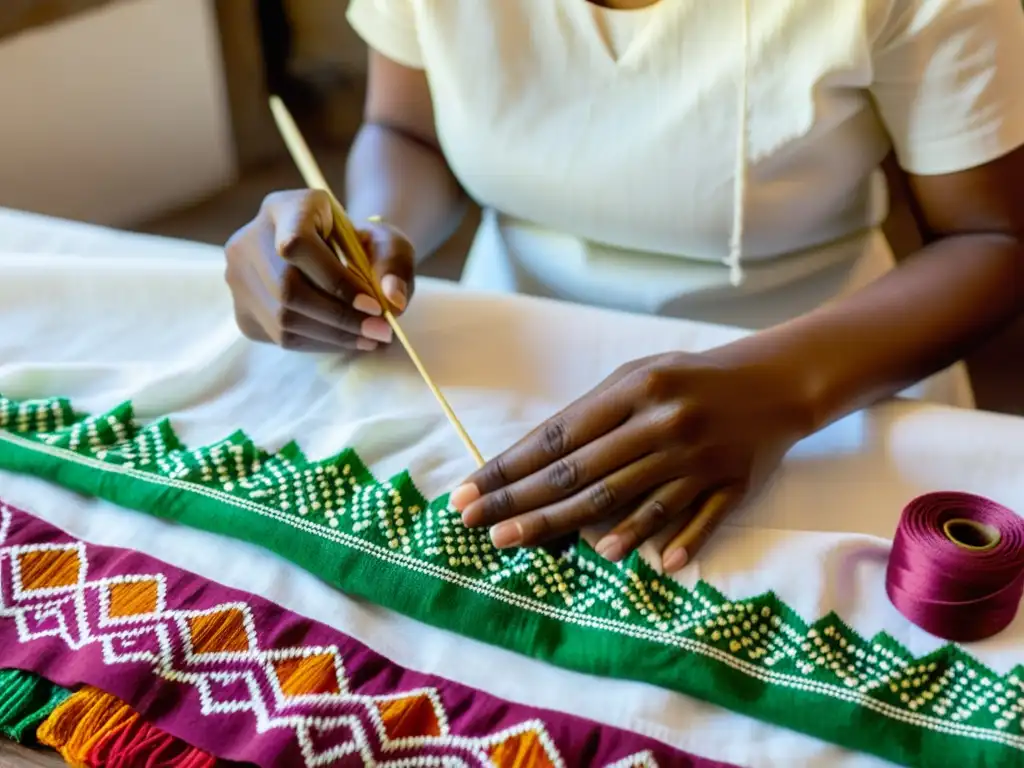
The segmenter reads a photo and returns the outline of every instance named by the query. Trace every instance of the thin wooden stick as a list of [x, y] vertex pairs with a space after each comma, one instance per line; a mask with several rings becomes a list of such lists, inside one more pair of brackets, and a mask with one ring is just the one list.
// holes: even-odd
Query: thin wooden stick
[[411, 343], [391, 311], [353, 224], [333, 193], [289, 111], [279, 97], [271, 96], [270, 107], [282, 137], [307, 186], [325, 191], [330, 198], [334, 225], [329, 242], [339, 259], [349, 272], [363, 284], [359, 287], [378, 298], [385, 318], [453, 427], [478, 466], [484, 466], [484, 459], [439, 388], [433, 381]]

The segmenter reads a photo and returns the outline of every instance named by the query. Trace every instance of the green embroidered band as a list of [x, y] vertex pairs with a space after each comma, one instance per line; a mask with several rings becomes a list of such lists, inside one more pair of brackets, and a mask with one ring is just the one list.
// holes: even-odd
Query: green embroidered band
[[376, 481], [352, 450], [321, 461], [309, 461], [293, 443], [269, 455], [239, 431], [217, 444], [191, 450], [181, 445], [167, 419], [137, 427], [129, 403], [97, 416], [80, 417], [64, 399], [17, 402], [0, 398], [0, 468], [31, 474], [123, 506], [266, 547], [344, 591], [431, 624], [581, 672], [642, 681], [685, 693], [733, 710], [901, 764], [985, 766], [1024, 764], [1024, 665], [1002, 677], [954, 645], [917, 659], [885, 633], [865, 640], [832, 613], [809, 625], [770, 593], [730, 600], [704, 582], [691, 590], [660, 577], [634, 555], [621, 565], [608, 564], [583, 543], [556, 557], [544, 550], [496, 551], [484, 531], [467, 531], [444, 497], [427, 503], [406, 473], [385, 482]]

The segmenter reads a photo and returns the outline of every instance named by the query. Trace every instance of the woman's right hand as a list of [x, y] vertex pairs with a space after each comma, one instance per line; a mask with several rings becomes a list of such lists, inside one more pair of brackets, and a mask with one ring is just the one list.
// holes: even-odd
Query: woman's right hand
[[[310, 352], [369, 351], [392, 342], [392, 332], [376, 299], [357, 290], [326, 240], [334, 226], [329, 195], [317, 189], [273, 193], [266, 198], [257, 216], [232, 236], [226, 246], [226, 279], [233, 297], [237, 323], [243, 334], [252, 340], [277, 344], [283, 348]], [[405, 309], [413, 291], [415, 262], [413, 246], [400, 231], [380, 221], [358, 231], [393, 313], [399, 314]]]

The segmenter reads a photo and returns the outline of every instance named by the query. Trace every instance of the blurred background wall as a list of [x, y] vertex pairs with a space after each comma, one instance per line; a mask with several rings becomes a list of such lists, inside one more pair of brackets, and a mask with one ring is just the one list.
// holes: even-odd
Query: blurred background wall
[[[218, 31], [211, 4], [205, 0], [136, 0], [106, 3], [64, 19], [46, 23], [38, 15], [32, 28], [19, 34], [7, 34], [0, 43], [0, 205], [127, 227], [230, 184], [235, 179], [236, 167], [225, 91]], [[17, 0], [0, 0], [0, 8], [13, 1], [1, 14], [33, 10], [33, 4]]]
[[[0, 0], [0, 103], [4, 104], [0, 137], [0, 205], [94, 223], [221, 244], [254, 214], [264, 196], [272, 190], [302, 186], [267, 111], [267, 95], [277, 93], [289, 103], [334, 187], [343, 187], [345, 155], [361, 119], [367, 49], [345, 21], [346, 0]], [[436, 276], [458, 278], [474, 223], [468, 222], [465, 231], [423, 268]]]
[[[345, 22], [346, 0], [0, 0], [0, 206], [217, 244], [250, 219], [267, 192], [302, 186], [267, 111], [267, 95], [275, 92], [287, 100], [336, 191], [343, 188], [345, 155], [360, 122], [365, 80], [366, 48]], [[987, 408], [1024, 414], [1024, 326], [1023, 322], [969, 361], [979, 403]], [[453, 241], [423, 265], [422, 273], [456, 280], [477, 221], [473, 215]], [[893, 242], [896, 250], [913, 250], [913, 222], [905, 243]]]

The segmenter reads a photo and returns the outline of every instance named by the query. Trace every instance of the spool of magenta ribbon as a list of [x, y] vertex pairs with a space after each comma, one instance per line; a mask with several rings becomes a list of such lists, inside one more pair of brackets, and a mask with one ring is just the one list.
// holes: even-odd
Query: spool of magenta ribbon
[[1013, 621], [1024, 595], [1024, 520], [1008, 508], [983, 497], [960, 492], [936, 492], [913, 499], [904, 510], [895, 536], [886, 574], [886, 591], [893, 605], [914, 624], [937, 637], [956, 642], [970, 642], [992, 637]]

